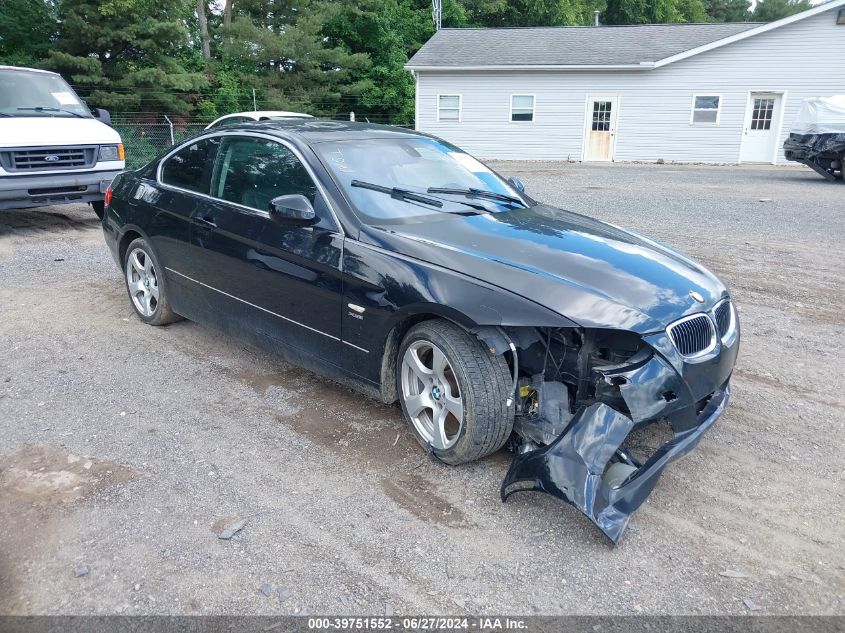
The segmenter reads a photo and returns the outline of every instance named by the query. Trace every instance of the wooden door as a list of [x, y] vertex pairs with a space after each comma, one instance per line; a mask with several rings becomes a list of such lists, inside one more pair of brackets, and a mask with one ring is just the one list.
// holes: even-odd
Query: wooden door
[[614, 156], [616, 128], [616, 123], [618, 115], [618, 101], [616, 97], [592, 97], [587, 100], [586, 145], [584, 155], [584, 161], [591, 161], [608, 162], [613, 160]]

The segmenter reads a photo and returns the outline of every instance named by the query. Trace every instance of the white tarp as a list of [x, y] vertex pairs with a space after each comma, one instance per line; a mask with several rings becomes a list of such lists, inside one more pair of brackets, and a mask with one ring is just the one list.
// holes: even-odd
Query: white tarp
[[790, 131], [796, 134], [845, 134], [845, 95], [810, 98], [803, 100], [800, 110]]

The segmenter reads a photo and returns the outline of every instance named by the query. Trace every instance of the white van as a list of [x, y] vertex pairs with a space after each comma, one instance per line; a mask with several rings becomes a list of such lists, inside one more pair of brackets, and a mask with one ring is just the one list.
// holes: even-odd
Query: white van
[[97, 214], [102, 218], [104, 194], [112, 179], [124, 169], [124, 150], [119, 134], [111, 127], [109, 113], [103, 109], [90, 110], [59, 74], [35, 69], [0, 66], [0, 209], [29, 208], [66, 203], [89, 202]]

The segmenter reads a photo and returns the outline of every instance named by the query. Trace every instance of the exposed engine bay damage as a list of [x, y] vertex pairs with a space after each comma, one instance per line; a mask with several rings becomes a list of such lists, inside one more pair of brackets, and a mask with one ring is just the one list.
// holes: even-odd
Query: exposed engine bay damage
[[[717, 350], [710, 357], [689, 363], [676, 354], [663, 332], [642, 337], [627, 331], [572, 328], [484, 328], [475, 332], [494, 354], [510, 353], [514, 374], [516, 414], [510, 448], [518, 452], [501, 486], [502, 501], [515, 492], [530, 490], [542, 491], [569, 502], [591, 519], [614, 543], [618, 542], [634, 511], [647, 499], [666, 465], [690, 451], [721, 414], [729, 398], [728, 382], [737, 352], [736, 345]], [[672, 438], [639, 460], [626, 445], [634, 432], [660, 422], [671, 426]]]

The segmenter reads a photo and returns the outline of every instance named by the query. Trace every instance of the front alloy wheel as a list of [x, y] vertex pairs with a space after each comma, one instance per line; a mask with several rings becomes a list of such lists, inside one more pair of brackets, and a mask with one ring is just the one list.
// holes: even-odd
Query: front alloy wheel
[[513, 388], [511, 372], [504, 357], [490, 352], [477, 338], [453, 323], [440, 320], [430, 320], [416, 325], [407, 333], [399, 350], [396, 375], [399, 400], [407, 421], [419, 443], [445, 463], [460, 464], [482, 458], [501, 448], [511, 433], [513, 424], [513, 407], [507, 404]]
[[459, 437], [463, 424], [463, 402], [453, 368], [440, 348], [428, 341], [421, 340], [415, 342], [406, 349], [402, 362], [402, 397], [411, 423], [420, 435], [434, 448], [443, 450], [452, 447]]

